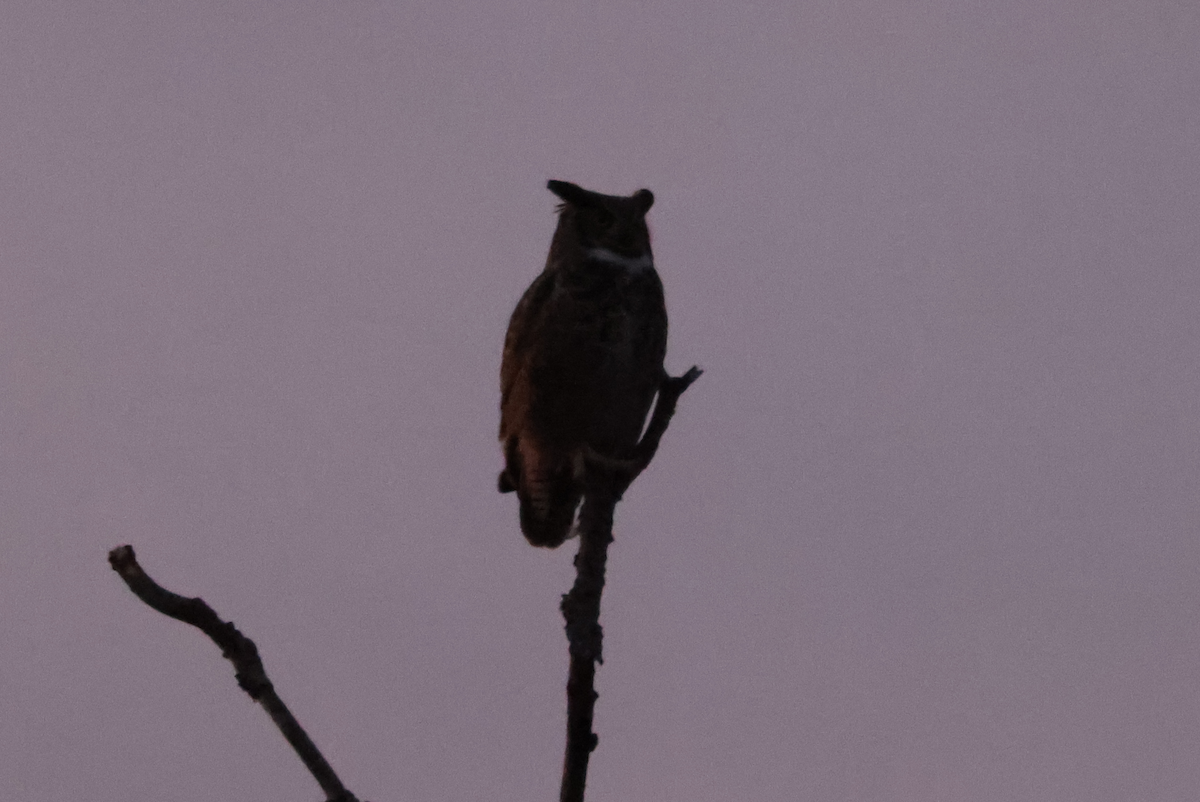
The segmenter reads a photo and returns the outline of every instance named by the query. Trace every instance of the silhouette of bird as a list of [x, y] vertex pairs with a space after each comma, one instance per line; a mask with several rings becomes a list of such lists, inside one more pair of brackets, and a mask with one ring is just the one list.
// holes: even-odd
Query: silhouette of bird
[[510, 319], [502, 357], [500, 438], [506, 464], [498, 479], [500, 492], [516, 491], [520, 502], [520, 527], [531, 545], [555, 548], [567, 538], [583, 493], [584, 459], [589, 454], [619, 459], [627, 455], [638, 440], [662, 377], [667, 335], [667, 319], [662, 285], [654, 266], [645, 216], [655, 197], [645, 188], [628, 197], [599, 194], [568, 182], [551, 180], [547, 187], [562, 200], [546, 266], [523, 294]]

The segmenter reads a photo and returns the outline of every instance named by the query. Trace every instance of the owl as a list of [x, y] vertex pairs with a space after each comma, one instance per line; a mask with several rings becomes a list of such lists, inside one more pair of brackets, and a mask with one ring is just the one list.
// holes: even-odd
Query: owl
[[517, 491], [521, 529], [531, 545], [555, 548], [567, 538], [583, 493], [584, 457], [589, 453], [620, 459], [636, 445], [662, 377], [667, 335], [667, 319], [662, 285], [654, 266], [645, 215], [654, 203], [653, 193], [644, 188], [627, 197], [600, 194], [567, 182], [551, 180], [547, 186], [562, 202], [546, 265], [522, 296], [513, 313], [506, 334], [501, 369], [501, 417], [499, 435], [506, 464], [498, 479], [500, 492]]

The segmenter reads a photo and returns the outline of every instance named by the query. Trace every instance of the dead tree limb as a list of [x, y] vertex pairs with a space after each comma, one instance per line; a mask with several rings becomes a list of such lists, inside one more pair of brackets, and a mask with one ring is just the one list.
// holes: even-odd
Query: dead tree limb
[[329, 802], [358, 802], [357, 798], [346, 789], [329, 764], [273, 688], [253, 642], [237, 630], [231, 622], [225, 622], [200, 598], [187, 598], [164, 589], [148, 576], [138, 563], [132, 546], [124, 545], [109, 551], [109, 563], [133, 592], [150, 607], [165, 615], [195, 626], [211, 638], [221, 650], [224, 657], [233, 663], [238, 684], [254, 700], [262, 705], [322, 788]]
[[607, 550], [611, 542], [614, 511], [623, 494], [654, 457], [681, 395], [703, 372], [694, 366], [681, 377], [664, 376], [650, 422], [641, 440], [627, 459], [616, 460], [591, 454], [586, 460], [584, 500], [579, 515], [580, 546], [575, 561], [577, 576], [571, 591], [564, 595], [561, 604], [569, 646], [570, 662], [567, 686], [568, 708], [567, 737], [560, 802], [583, 802], [590, 753], [595, 749], [598, 739], [592, 728], [595, 702], [598, 696], [594, 689], [595, 666], [602, 661], [602, 629], [599, 623], [601, 596], [605, 582]]

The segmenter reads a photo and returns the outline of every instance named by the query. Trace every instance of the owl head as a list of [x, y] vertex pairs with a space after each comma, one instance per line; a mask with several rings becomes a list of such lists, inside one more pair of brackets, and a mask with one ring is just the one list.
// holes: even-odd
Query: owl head
[[630, 196], [611, 196], [587, 190], [569, 182], [550, 180], [547, 187], [564, 202], [558, 208], [560, 220], [555, 236], [555, 245], [573, 250], [580, 249], [586, 252], [610, 253], [625, 259], [650, 258], [650, 238], [645, 216], [655, 200], [649, 189], [640, 189]]

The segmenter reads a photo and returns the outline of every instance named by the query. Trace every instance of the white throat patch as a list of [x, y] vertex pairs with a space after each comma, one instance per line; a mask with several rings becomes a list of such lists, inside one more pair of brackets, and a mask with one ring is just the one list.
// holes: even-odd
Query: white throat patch
[[639, 272], [653, 267], [653, 262], [650, 254], [645, 254], [635, 257], [630, 257], [619, 254], [607, 248], [596, 247], [587, 250], [586, 256], [590, 259], [620, 267], [632, 272]]

